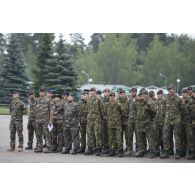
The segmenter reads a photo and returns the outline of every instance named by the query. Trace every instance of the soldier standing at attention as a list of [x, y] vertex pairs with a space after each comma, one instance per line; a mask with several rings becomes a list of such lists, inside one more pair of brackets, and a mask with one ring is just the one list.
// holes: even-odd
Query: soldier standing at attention
[[[70, 152], [74, 155], [80, 152], [79, 133], [79, 123], [78, 119], [79, 109], [78, 103], [74, 102], [74, 98], [71, 93], [69, 93], [67, 99], [67, 103], [64, 104], [64, 145], [65, 149], [62, 152], [62, 154], [70, 154]], [[72, 147], [72, 143], [73, 145], [73, 150]], [[71, 150], [72, 148], [72, 152]]]
[[122, 157], [124, 156], [123, 151], [123, 142], [121, 134], [122, 134], [121, 121], [121, 106], [119, 102], [115, 99], [115, 93], [113, 92], [111, 92], [109, 96], [110, 96], [110, 100], [106, 108], [106, 112], [108, 125], [108, 129], [109, 147], [109, 154], [108, 152], [107, 156], [115, 156], [117, 152], [117, 155], [118, 157]]
[[[27, 145], [29, 145], [24, 149], [28, 150], [32, 150], [33, 148], [33, 143], [34, 133], [36, 137], [36, 141], [37, 139], [36, 122], [35, 117], [36, 111], [35, 113], [36, 105], [35, 91], [33, 90], [32, 89], [29, 93], [29, 114], [27, 127], [28, 131], [28, 141]], [[37, 144], [36, 142], [36, 146], [37, 148]]]
[[9, 111], [11, 115], [10, 128], [10, 149], [9, 147], [8, 151], [14, 151], [15, 149], [15, 145], [16, 133], [17, 131], [18, 136], [18, 140], [19, 144], [18, 148], [18, 152], [22, 152], [23, 150], [23, 115], [26, 114], [27, 114], [27, 109], [24, 104], [20, 99], [19, 97], [20, 95], [18, 91], [14, 91], [13, 94], [13, 98], [11, 102], [9, 107]]
[[86, 152], [85, 151], [85, 155], [91, 155], [93, 154], [93, 150], [95, 150], [96, 154], [96, 156], [100, 156], [101, 152], [102, 143], [101, 140], [101, 128], [102, 112], [101, 99], [97, 97], [97, 95], [96, 88], [94, 87], [90, 89], [90, 94], [91, 96], [87, 104], [88, 111], [87, 122], [87, 144], [88, 148]]
[[87, 120], [88, 111], [87, 107], [87, 103], [89, 96], [89, 91], [85, 90], [84, 90], [81, 101], [79, 103], [79, 114], [80, 130], [80, 140], [81, 148], [80, 153], [84, 153], [86, 148], [86, 136]]
[[[129, 137], [129, 141], [125, 140], [130, 144], [127, 145], [127, 149], [125, 153], [125, 155], [129, 156], [133, 154], [133, 137], [135, 132], [135, 137], [137, 141], [136, 128], [136, 116], [133, 114], [132, 109], [133, 105], [135, 102], [137, 95], [137, 90], [136, 88], [132, 88], [130, 92], [131, 92], [131, 93], [129, 101], [129, 116], [128, 121]], [[137, 145], [135, 142], [135, 144], [137, 150]]]
[[64, 138], [63, 137], [64, 122], [63, 118], [64, 114], [64, 110], [63, 106], [62, 97], [60, 94], [56, 94], [55, 97], [53, 105], [51, 107], [50, 120], [50, 124], [53, 124], [53, 128], [51, 132], [51, 143], [50, 152], [62, 152]]
[[155, 119], [155, 123], [154, 123], [157, 139], [157, 151], [159, 155], [161, 151], [163, 151], [164, 148], [163, 143], [163, 129], [165, 117], [165, 107], [164, 100], [165, 102], [164, 97], [163, 90], [159, 90], [157, 93], [158, 98], [157, 99], [156, 103], [157, 107], [157, 113]]
[[40, 96], [36, 101], [36, 120], [37, 134], [37, 138], [38, 146], [37, 150], [34, 150], [34, 152], [38, 153], [43, 152], [43, 136], [45, 136], [45, 145], [44, 152], [47, 153], [49, 152], [50, 144], [50, 137], [48, 127], [50, 116], [50, 101], [46, 98], [45, 94], [45, 90], [44, 89], [40, 89], [39, 92], [39, 96]]
[[122, 132], [121, 137], [122, 135], [122, 142], [124, 139], [123, 137], [125, 137], [126, 145], [126, 152], [129, 151], [128, 154], [129, 156], [130, 154], [130, 147], [131, 149], [130, 142], [130, 138], [128, 126], [129, 109], [129, 102], [127, 98], [127, 96], [125, 90], [121, 89], [119, 92], [119, 96], [118, 100], [121, 106], [121, 122]]
[[183, 103], [182, 99], [175, 94], [175, 87], [174, 85], [170, 85], [168, 88], [169, 93], [165, 100], [165, 121], [163, 131], [163, 135], [164, 151], [162, 152], [160, 157], [163, 158], [168, 158], [169, 156], [169, 151], [171, 148], [170, 139], [171, 135], [171, 131], [172, 133], [174, 130], [175, 144], [176, 151], [175, 155], [175, 159], [179, 159], [181, 156], [182, 145], [181, 144], [181, 113], [184, 106], [183, 107]]
[[107, 105], [109, 101], [109, 97], [110, 91], [109, 89], [104, 89], [103, 93], [104, 95], [102, 101], [102, 116], [103, 114], [102, 121], [102, 154], [107, 154], [109, 152], [108, 137], [108, 127], [107, 123], [106, 110]]

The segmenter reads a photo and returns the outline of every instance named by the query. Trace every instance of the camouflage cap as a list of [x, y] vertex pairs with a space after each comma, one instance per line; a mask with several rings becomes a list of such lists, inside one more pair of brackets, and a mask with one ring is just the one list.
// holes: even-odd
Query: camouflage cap
[[28, 93], [29, 96], [35, 94], [35, 90], [30, 90]]
[[108, 95], [111, 96], [115, 96], [115, 92], [112, 92]]
[[157, 95], [164, 94], [163, 91], [164, 90], [158, 90]]
[[123, 89], [122, 88], [119, 92], [119, 94], [124, 93], [125, 93], [127, 92]]
[[193, 90], [192, 87], [188, 87], [187, 90]]
[[186, 89], [184, 89], [180, 92], [183, 93], [188, 93], [188, 90]]
[[102, 91], [104, 92], [109, 92], [110, 94], [110, 89], [107, 88]]
[[93, 87], [89, 90], [92, 91], [96, 91], [96, 89], [97, 88]]
[[50, 89], [49, 90], [48, 88], [47, 93], [53, 94], [54, 92], [54, 90]]
[[130, 92], [137, 92], [137, 88], [133, 87], [135, 88], [131, 88]]
[[167, 90], [169, 90], [174, 89], [175, 91], [175, 86], [172, 84], [168, 86]]
[[155, 95], [154, 91], [149, 91], [148, 95], [149, 93], [149, 97], [154, 97]]
[[45, 89], [41, 88], [40, 87], [39, 92], [45, 92]]
[[144, 95], [148, 94], [148, 90], [144, 89], [146, 90], [143, 90], [142, 94], [146, 94]]

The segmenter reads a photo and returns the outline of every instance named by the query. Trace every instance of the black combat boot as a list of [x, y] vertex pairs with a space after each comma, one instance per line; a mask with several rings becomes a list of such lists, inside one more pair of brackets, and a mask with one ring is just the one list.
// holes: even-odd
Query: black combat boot
[[115, 150], [110, 150], [108, 154], [105, 156], [110, 157], [111, 157], [116, 155]]
[[96, 150], [96, 156], [100, 156], [101, 154], [101, 150], [102, 149], [98, 148]]
[[85, 153], [83, 154], [86, 155], [92, 155], [93, 153], [93, 149], [89, 147]]
[[124, 157], [123, 150], [121, 148], [119, 151], [118, 149], [117, 156], [118, 157]]
[[29, 146], [25, 147], [25, 150], [32, 150], [33, 149], [32, 145], [27, 145]]
[[74, 148], [71, 152], [72, 155], [76, 155], [77, 154], [77, 150], [75, 149]]
[[195, 160], [195, 152], [191, 150], [189, 150], [187, 156], [186, 154], [186, 159], [191, 160]]
[[86, 147], [81, 147], [78, 151], [77, 149], [77, 153], [84, 154], [85, 152]]
[[65, 149], [65, 150], [60, 153], [62, 154], [70, 154], [70, 150], [72, 149], [67, 148], [69, 149]]
[[180, 159], [181, 157], [181, 150], [176, 150], [175, 157], [175, 159]]
[[144, 152], [137, 151], [134, 156], [135, 158], [144, 157]]
[[187, 153], [185, 149], [184, 149], [182, 150], [181, 151], [180, 156], [183, 157], [185, 157]]
[[151, 158], [155, 158], [156, 157], [156, 153], [153, 151], [151, 151], [148, 153], [148, 157]]
[[170, 149], [169, 151], [169, 155], [174, 155], [174, 153], [173, 149]]
[[108, 154], [109, 153], [109, 149], [107, 148], [103, 148], [101, 152], [101, 154]]
[[34, 152], [37, 153], [42, 153], [43, 151], [43, 149], [38, 147], [39, 148], [34, 149]]
[[169, 158], [169, 151], [167, 150], [163, 150], [160, 155], [161, 160], [162, 159]]

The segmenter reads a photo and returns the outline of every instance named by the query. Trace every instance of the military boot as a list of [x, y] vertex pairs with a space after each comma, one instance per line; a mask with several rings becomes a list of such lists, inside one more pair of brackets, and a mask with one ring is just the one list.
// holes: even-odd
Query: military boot
[[30, 145], [29, 144], [26, 148], [25, 146], [25, 150], [32, 150], [34, 148]]
[[92, 155], [93, 153], [93, 149], [89, 147], [85, 153], [83, 154], [86, 155]]
[[156, 157], [156, 153], [152, 151], [151, 150], [148, 154], [148, 157], [151, 158], [155, 158]]
[[94, 155], [99, 156], [101, 155], [101, 149], [99, 148], [96, 149], [96, 154]]
[[175, 159], [180, 159], [181, 157], [181, 150], [176, 150], [176, 152], [174, 156], [175, 156]]
[[77, 149], [77, 153], [84, 154], [85, 152], [85, 148], [87, 147], [81, 147], [78, 151]]
[[7, 149], [8, 152], [12, 152], [15, 151], [15, 148], [11, 148]]
[[174, 155], [174, 153], [173, 149], [170, 149], [168, 153], [170, 154], [168, 155]]
[[22, 147], [18, 147], [18, 152], [22, 152], [23, 150], [23, 148]]
[[42, 153], [43, 151], [43, 149], [39, 147], [37, 148], [35, 148], [34, 151], [36, 153]]
[[75, 149], [74, 148], [71, 152], [72, 155], [76, 155], [77, 154], [77, 150]]
[[163, 150], [160, 155], [161, 160], [162, 159], [169, 158], [169, 151], [165, 150]]
[[133, 153], [132, 150], [127, 150], [124, 154], [124, 155], [129, 157], [130, 155], [131, 157]]
[[144, 152], [137, 151], [134, 156], [135, 158], [144, 157]]
[[182, 150], [181, 151], [180, 156], [183, 157], [185, 157], [187, 153], [185, 149], [184, 149]]
[[194, 160], [195, 158], [195, 152], [191, 150], [189, 150], [187, 156], [186, 154], [186, 159], [190, 160]]
[[111, 157], [116, 155], [115, 150], [110, 150], [108, 154], [105, 156], [110, 157]]
[[109, 149], [107, 148], [103, 148], [101, 152], [101, 154], [108, 154], [109, 153]]
[[70, 150], [72, 149], [65, 149], [65, 150], [60, 153], [62, 154], [70, 154]]
[[121, 148], [119, 151], [118, 149], [117, 156], [118, 157], [124, 157], [123, 150]]

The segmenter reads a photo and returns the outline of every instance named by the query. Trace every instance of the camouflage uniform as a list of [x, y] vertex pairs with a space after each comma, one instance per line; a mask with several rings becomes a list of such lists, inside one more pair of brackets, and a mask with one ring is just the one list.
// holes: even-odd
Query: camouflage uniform
[[106, 116], [107, 114], [108, 129], [109, 147], [110, 150], [113, 151], [117, 151], [115, 150], [122, 151], [123, 149], [123, 143], [121, 133], [122, 135], [121, 120], [121, 106], [119, 102], [115, 100], [116, 101], [110, 101], [108, 102]]
[[160, 150], [162, 151], [164, 147], [163, 146], [163, 130], [165, 115], [165, 108], [164, 99], [157, 99], [156, 103], [157, 109], [157, 113], [155, 119], [155, 128], [157, 139], [157, 152], [160, 152]]
[[[127, 145], [127, 149], [130, 151], [133, 151], [133, 136], [135, 132], [136, 141], [137, 140], [136, 129], [136, 117], [135, 113], [132, 112], [133, 105], [136, 99], [137, 98], [130, 97], [129, 102], [129, 115], [128, 122], [129, 136], [129, 140]], [[137, 148], [137, 144], [135, 144], [136, 146], [136, 150]], [[127, 140], [126, 141], [127, 143]]]
[[74, 146], [74, 151], [78, 151], [80, 149], [79, 136], [79, 127], [78, 116], [79, 108], [77, 103], [75, 102], [66, 102], [68, 103], [64, 104], [64, 142], [65, 150], [70, 152], [70, 151], [72, 147], [72, 142]]
[[106, 108], [109, 101], [109, 97], [104, 97], [102, 100], [102, 105], [101, 103], [102, 107], [102, 116], [103, 114], [102, 121], [102, 147], [103, 149], [107, 149], [109, 148], [108, 141], [108, 127], [106, 113]]
[[54, 102], [51, 108], [52, 117], [53, 121], [53, 128], [51, 132], [51, 151], [56, 151], [57, 149], [57, 152], [62, 151], [63, 145], [64, 140], [63, 135], [64, 124], [63, 115], [64, 110], [62, 101], [61, 100], [58, 102]]
[[80, 103], [79, 108], [79, 114], [80, 130], [80, 136], [81, 148], [84, 150], [86, 147], [86, 136], [87, 120], [88, 111], [87, 106], [87, 101], [82, 100]]
[[126, 149], [129, 150], [133, 151], [132, 150], [130, 140], [130, 135], [128, 125], [129, 109], [129, 102], [127, 98], [119, 98], [119, 100], [121, 107], [121, 119], [122, 135], [122, 141], [123, 139], [123, 134], [125, 134], [126, 145]]
[[182, 148], [181, 141], [181, 114], [183, 107], [183, 103], [181, 98], [176, 95], [170, 96], [169, 94], [165, 100], [165, 121], [163, 131], [163, 138], [164, 148], [166, 152], [170, 152], [169, 151], [171, 148], [170, 139], [172, 139], [172, 133], [174, 130], [175, 143], [176, 151], [180, 152]]
[[50, 136], [48, 128], [48, 125], [50, 117], [50, 102], [45, 98], [47, 97], [39, 97], [36, 102], [36, 120], [37, 134], [38, 150], [42, 150], [43, 148], [43, 136], [45, 136], [46, 148], [49, 149], [50, 145]]
[[18, 148], [23, 148], [23, 115], [27, 113], [27, 109], [22, 101], [18, 99], [13, 99], [11, 103], [10, 102], [9, 110], [11, 115], [10, 128], [9, 126], [10, 132], [10, 149], [15, 149], [15, 145], [16, 133], [17, 131], [19, 144]]
[[156, 147], [156, 141], [154, 137], [153, 122], [154, 116], [156, 112], [155, 106], [153, 102], [149, 99], [144, 98], [146, 99], [142, 100], [138, 100], [137, 98], [135, 102], [133, 105], [132, 111], [135, 116], [136, 116], [136, 120], [137, 142], [137, 149], [138, 153], [136, 154], [140, 154], [142, 157], [146, 150], [146, 138], [147, 138], [149, 145], [149, 150], [150, 152], [154, 152]]
[[97, 96], [89, 98], [87, 105], [88, 109], [87, 124], [87, 143], [88, 149], [97, 148], [98, 150], [101, 149], [102, 145], [101, 140], [101, 121], [102, 117], [101, 102], [101, 98], [100, 100]]
[[[28, 131], [28, 146], [30, 149], [33, 145], [33, 141], [34, 135], [34, 132], [37, 140], [36, 122], [35, 116], [36, 114], [36, 101], [35, 97], [30, 99], [29, 100], [29, 114], [27, 127]], [[36, 144], [37, 146], [37, 143]]]

